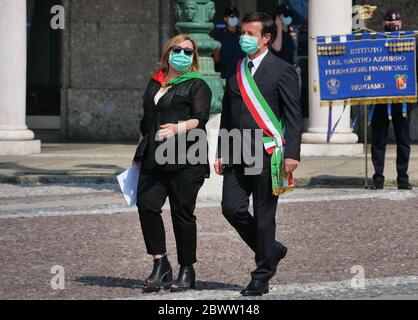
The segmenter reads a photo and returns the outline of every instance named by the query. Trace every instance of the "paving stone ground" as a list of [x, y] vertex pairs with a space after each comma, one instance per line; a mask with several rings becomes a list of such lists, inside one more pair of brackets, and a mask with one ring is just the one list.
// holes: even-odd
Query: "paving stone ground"
[[[152, 269], [152, 262], [146, 254], [137, 214], [134, 209], [126, 207], [115, 185], [76, 184], [51, 186], [39, 185], [14, 185], [0, 184], [0, 299], [239, 299], [239, 290], [248, 283], [250, 271], [254, 268], [253, 255], [223, 218], [218, 203], [200, 203], [196, 213], [198, 220], [198, 238], [197, 289], [177, 296], [163, 291], [157, 294], [144, 294], [141, 289], [142, 283]], [[360, 189], [323, 189], [311, 188], [298, 190], [281, 199], [277, 217], [277, 238], [289, 247], [288, 257], [280, 264], [278, 274], [271, 282], [271, 292], [263, 299], [313, 299], [418, 298], [418, 191], [402, 192], [392, 189], [375, 193]], [[166, 225], [169, 257], [177, 273], [177, 267], [173, 231], [167, 207], [163, 214]], [[51, 268], [56, 264], [65, 267], [65, 290], [51, 290]], [[362, 266], [367, 280], [365, 289], [356, 289], [351, 286], [353, 266]]]

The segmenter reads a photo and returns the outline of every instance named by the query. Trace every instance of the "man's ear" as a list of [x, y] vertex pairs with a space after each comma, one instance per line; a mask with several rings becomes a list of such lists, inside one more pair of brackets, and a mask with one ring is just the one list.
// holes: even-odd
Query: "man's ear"
[[264, 36], [264, 38], [268, 41], [264, 44], [267, 45], [268, 45], [272, 37], [271, 33], [266, 33]]

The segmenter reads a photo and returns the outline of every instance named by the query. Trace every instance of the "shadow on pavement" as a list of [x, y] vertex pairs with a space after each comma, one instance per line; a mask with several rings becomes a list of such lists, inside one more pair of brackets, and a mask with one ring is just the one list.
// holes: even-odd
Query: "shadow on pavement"
[[[118, 277], [100, 276], [83, 276], [75, 279], [75, 281], [87, 286], [115, 287], [123, 288], [136, 289], [142, 289], [146, 287], [144, 281], [136, 279], [122, 278]], [[244, 288], [237, 285], [206, 281], [196, 281], [196, 290], [203, 290], [207, 291], [212, 290], [221, 290], [236, 291], [241, 290]]]
[[[8, 176], [0, 174], [0, 183], [25, 185], [32, 186], [35, 184], [56, 185], [67, 185], [76, 184], [80, 187], [86, 187], [96, 189], [114, 189], [114, 187], [106, 187], [106, 185], [111, 184], [117, 185], [117, 175], [125, 171], [127, 169], [116, 165], [96, 164], [78, 164], [70, 170], [64, 169], [57, 169], [37, 168], [14, 163], [12, 162], [4, 162], [0, 164], [0, 169], [11, 169], [15, 172], [12, 176]], [[105, 170], [109, 172], [101, 172], [98, 174], [90, 170], [96, 170]]]
[[87, 286], [115, 287], [137, 289], [145, 288], [145, 284], [143, 280], [124, 278], [117, 277], [101, 276], [86, 276], [80, 277], [75, 279], [75, 281]]
[[[307, 183], [302, 182], [305, 186], [312, 187], [319, 187], [323, 186], [330, 187], [336, 187], [345, 188], [349, 187], [353, 188], [357, 187], [358, 188], [363, 188], [365, 184], [365, 178], [363, 177], [344, 176], [322, 175], [313, 176], [308, 179]], [[372, 184], [372, 180], [369, 176], [369, 184]]]
[[243, 289], [243, 287], [241, 286], [216, 282], [196, 281], [196, 290], [208, 290], [206, 291], [213, 290], [219, 290], [238, 291]]
[[122, 172], [127, 169], [117, 165], [109, 164], [99, 164], [101, 163], [93, 164], [87, 163], [85, 164], [81, 163], [74, 166], [74, 168], [83, 168], [77, 171], [73, 169], [69, 169], [65, 168], [61, 169], [57, 169], [37, 168], [11, 162], [2, 162], [0, 165], [0, 169], [10, 169], [15, 171], [15, 175], [19, 176], [26, 175], [35, 175], [39, 174], [48, 175], [65, 175], [74, 174], [74, 172], [81, 173], [84, 171], [92, 175], [96, 174], [94, 172], [90, 173], [88, 169], [100, 169], [113, 170], [107, 174], [114, 174], [117, 172]]

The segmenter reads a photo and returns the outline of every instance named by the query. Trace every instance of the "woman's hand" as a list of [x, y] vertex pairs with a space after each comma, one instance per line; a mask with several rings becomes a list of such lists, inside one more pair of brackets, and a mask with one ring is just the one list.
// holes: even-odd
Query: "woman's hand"
[[178, 134], [182, 134], [187, 132], [198, 127], [199, 123], [199, 120], [195, 119], [191, 119], [186, 121], [180, 122], [178, 124], [174, 124], [170, 123], [163, 125], [160, 126], [161, 130], [159, 130], [159, 138], [162, 140], [172, 137]]
[[215, 160], [214, 167], [216, 174], [221, 175], [223, 174], [223, 158], [219, 158]]
[[178, 133], [179, 129], [177, 124], [168, 123], [160, 126], [161, 130], [159, 130], [159, 138], [163, 140], [167, 139], [174, 136]]

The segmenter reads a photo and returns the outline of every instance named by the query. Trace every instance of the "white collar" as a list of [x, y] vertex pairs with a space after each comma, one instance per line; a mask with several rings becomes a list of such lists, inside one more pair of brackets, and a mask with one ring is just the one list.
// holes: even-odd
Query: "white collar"
[[266, 50], [264, 53], [252, 60], [251, 60], [249, 56], [248, 55], [248, 60], [253, 62], [255, 70], [256, 69], [257, 69], [259, 65], [260, 65], [265, 56], [267, 55], [269, 50]]

